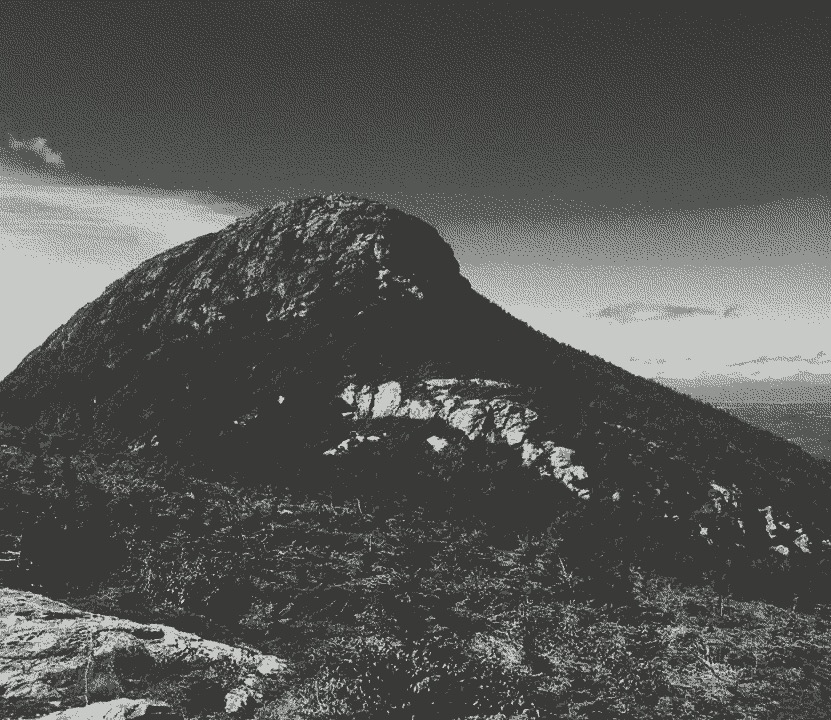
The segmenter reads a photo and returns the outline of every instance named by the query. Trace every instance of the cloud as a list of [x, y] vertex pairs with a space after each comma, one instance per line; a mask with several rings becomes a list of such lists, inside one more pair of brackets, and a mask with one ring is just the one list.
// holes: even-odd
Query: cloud
[[23, 180], [5, 176], [0, 171], [0, 307], [8, 310], [0, 314], [0, 379], [79, 307], [93, 299], [111, 282], [143, 260], [174, 245], [211, 231], [219, 230], [249, 209], [209, 200], [138, 190], [132, 191], [96, 186], [70, 186], [29, 179]]
[[611, 305], [597, 312], [596, 317], [612, 319], [622, 323], [638, 321], [675, 319], [698, 316], [710, 316], [735, 317], [739, 315], [737, 307], [731, 307], [722, 311], [703, 307], [666, 304], [645, 303], [640, 300], [627, 303]]
[[59, 259], [62, 262], [103, 263], [122, 273], [147, 258], [171, 246], [205, 233], [219, 229], [233, 221], [238, 213], [247, 214], [245, 209], [150, 191], [117, 189], [101, 186], [76, 186], [45, 182], [33, 178], [19, 179], [0, 174], [0, 250], [13, 247]]
[[825, 351], [820, 351], [814, 356], [807, 358], [801, 355], [787, 356], [782, 355], [773, 357], [769, 357], [764, 355], [754, 359], [730, 364], [729, 367], [737, 367], [754, 364], [764, 364], [785, 362], [787, 363], [802, 362], [814, 365], [829, 364], [831, 360]]
[[[698, 386], [721, 386], [760, 382], [764, 384], [769, 384], [773, 381], [780, 383], [797, 382], [813, 384], [831, 384], [831, 373], [813, 373], [803, 370], [779, 377], [773, 378], [764, 376], [761, 380], [752, 379], [748, 376], [738, 372], [715, 371], [711, 372], [705, 370], [692, 378], [673, 378], [673, 381]], [[752, 374], [756, 376], [757, 372]]]
[[9, 134], [9, 148], [16, 152], [30, 152], [36, 154], [44, 162], [48, 164], [62, 167], [64, 164], [61, 154], [53, 150], [49, 147], [45, 138], [40, 137], [36, 137], [29, 140], [18, 140]]

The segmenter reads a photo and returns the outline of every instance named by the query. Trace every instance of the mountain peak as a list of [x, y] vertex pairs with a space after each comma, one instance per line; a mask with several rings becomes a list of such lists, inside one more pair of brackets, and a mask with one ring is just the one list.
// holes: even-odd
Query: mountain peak
[[[256, 298], [268, 321], [305, 317], [317, 307], [335, 302], [343, 309], [371, 304], [397, 297], [420, 298], [459, 286], [467, 286], [451, 249], [434, 228], [419, 219], [370, 200], [344, 196], [326, 196], [280, 203], [238, 220], [217, 233], [193, 240], [145, 262], [125, 278], [128, 282], [124, 290], [138, 297], [161, 289], [150, 325], [171, 323], [196, 329], [209, 328], [227, 317], [239, 302]], [[173, 265], [180, 266], [178, 273], [162, 282], [157, 282]]]
[[[0, 421], [110, 452], [142, 452], [236, 477], [300, 478], [336, 471], [321, 462], [349, 463], [353, 445], [373, 458], [416, 458], [430, 477], [435, 455], [448, 450], [448, 467], [460, 462], [465, 476], [487, 484], [492, 469], [521, 479], [534, 470], [575, 494], [624, 508], [647, 507], [658, 525], [672, 525], [677, 515], [696, 523], [679, 532], [713, 539], [717, 533], [709, 491], [728, 492], [737, 533], [760, 521], [756, 509], [769, 505], [815, 547], [824, 539], [822, 508], [831, 507], [826, 468], [794, 447], [729, 416], [537, 333], [470, 289], [448, 244], [426, 222], [371, 200], [333, 196], [308, 198], [263, 209], [216, 232], [189, 241], [143, 263], [78, 312], [0, 384]], [[418, 487], [423, 477], [403, 460], [395, 481]], [[799, 478], [799, 492], [782, 492]]]
[[[98, 299], [80, 309], [0, 384], [4, 415], [23, 407], [28, 415], [41, 401], [55, 406], [55, 387], [63, 397], [78, 391], [88, 416], [90, 402], [99, 414], [103, 395], [136, 387], [137, 377], [155, 367], [156, 385], [169, 382], [174, 356], [187, 363], [207, 363], [212, 352], [225, 343], [237, 353], [240, 367], [264, 366], [253, 359], [243, 360], [243, 345], [267, 353], [316, 326], [345, 334], [354, 322], [381, 316], [404, 328], [412, 314], [434, 314], [471, 292], [451, 249], [435, 229], [422, 220], [374, 201], [339, 194], [280, 203], [239, 219], [218, 232], [200, 236], [149, 259], [110, 285]], [[68, 413], [63, 398], [47, 425], [75, 425], [75, 411]]]
[[[307, 198], [278, 204], [236, 221], [218, 233], [212, 246], [190, 273], [191, 288], [210, 296], [209, 302], [200, 304], [198, 309], [207, 319], [235, 300], [266, 295], [271, 298], [267, 319], [303, 317], [327, 299], [370, 304], [396, 297], [424, 298], [426, 294], [465, 284], [451, 249], [434, 228], [419, 219], [374, 201], [339, 195]], [[190, 322], [200, 323], [199, 317], [187, 317]]]

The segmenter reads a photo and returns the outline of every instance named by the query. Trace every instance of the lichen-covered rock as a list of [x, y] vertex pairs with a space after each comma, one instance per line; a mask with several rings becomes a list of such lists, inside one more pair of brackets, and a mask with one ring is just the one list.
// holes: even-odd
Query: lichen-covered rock
[[324, 455], [332, 456], [337, 455], [342, 455], [348, 453], [353, 450], [358, 446], [368, 442], [371, 443], [380, 442], [381, 436], [372, 435], [366, 436], [355, 433], [350, 437], [344, 440], [334, 448], [324, 451]]
[[[529, 439], [530, 427], [540, 419], [536, 412], [509, 397], [512, 387], [507, 383], [485, 379], [436, 378], [422, 381], [411, 397], [406, 397], [400, 382], [391, 380], [377, 386], [348, 384], [339, 396], [352, 410], [344, 415], [360, 420], [396, 417], [425, 422], [434, 418], [442, 419], [448, 426], [463, 433], [470, 440], [481, 438], [490, 443], [503, 443], [518, 448], [517, 462], [527, 467], [536, 466], [541, 475], [558, 480], [582, 499], [589, 499], [588, 474], [585, 468], [571, 463], [573, 451], [550, 441], [535, 442]], [[358, 444], [352, 438], [343, 441], [339, 446], [325, 451], [327, 455], [343, 454]], [[445, 450], [449, 442], [445, 439], [434, 436], [427, 441], [437, 451]], [[490, 391], [483, 395], [484, 387]], [[494, 394], [494, 390], [506, 393]]]
[[409, 400], [398, 408], [396, 415], [400, 417], [407, 417], [414, 420], [428, 420], [436, 415], [436, 409], [433, 404], [425, 400]]
[[[119, 677], [109, 677], [112, 658], [122, 655], [134, 656], [140, 652], [153, 663], [175, 660], [200, 668], [211, 663], [230, 663], [249, 677], [280, 676], [288, 666], [281, 659], [250, 649], [207, 640], [165, 625], [139, 623], [110, 616], [84, 612], [31, 592], [0, 588], [0, 696], [5, 700], [26, 700], [57, 703], [66, 706], [77, 703], [84, 690], [77, 680], [82, 677], [94, 684], [95, 678], [106, 674], [111, 683], [119, 683]], [[107, 712], [121, 712], [120, 705], [113, 705]]]
[[[166, 415], [191, 406], [197, 388], [211, 396], [200, 400], [195, 419], [217, 405], [209, 400], [226, 398], [227, 385], [238, 379], [238, 390], [256, 402], [286, 359], [284, 352], [270, 353], [282, 337], [296, 339], [318, 323], [333, 329], [360, 328], [357, 317], [385, 318], [387, 314], [414, 313], [423, 305], [472, 292], [449, 245], [426, 222], [377, 202], [346, 196], [327, 196], [280, 203], [238, 220], [218, 232], [195, 238], [148, 260], [109, 286], [99, 298], [80, 309], [0, 383], [0, 416], [29, 424], [33, 419], [45, 429], [81, 422], [97, 443], [146, 449], [150, 437], [158, 434], [160, 453], [177, 440], [160, 434]], [[212, 383], [189, 385], [189, 367], [215, 368]], [[394, 396], [382, 395], [378, 412], [395, 406]], [[250, 384], [242, 379], [258, 365], [262, 368]], [[230, 372], [222, 363], [231, 354], [237, 362]], [[319, 348], [312, 342], [309, 355], [313, 362]], [[192, 424], [177, 418], [176, 426], [182, 430]], [[337, 348], [330, 361], [343, 360]], [[64, 386], [74, 387], [73, 393], [61, 393]], [[251, 341], [246, 345], [237, 341], [241, 335]], [[367, 412], [365, 396], [358, 403]], [[349, 336], [338, 347], [350, 346]]]
[[241, 685], [228, 692], [225, 697], [225, 712], [229, 714], [242, 717], [247, 715], [262, 702], [261, 679], [256, 676], [250, 676], [245, 679]]
[[581, 499], [586, 500], [590, 498], [590, 491], [587, 486], [588, 474], [583, 466], [577, 466], [572, 463], [573, 450], [557, 445], [552, 441], [544, 441], [539, 444], [527, 442], [523, 445], [523, 459], [525, 464], [529, 466], [536, 466], [543, 477], [551, 477], [561, 482], [570, 490], [578, 495]]
[[739, 505], [738, 495], [735, 488], [731, 489], [711, 482], [709, 495], [717, 512], [725, 512], [728, 507], [737, 509]]
[[447, 421], [450, 426], [462, 431], [471, 440], [483, 434], [483, 432], [488, 415], [487, 408], [479, 406], [472, 406], [470, 407], [464, 407], [453, 411], [448, 414]]
[[[801, 527], [796, 527], [785, 518], [779, 519], [774, 519], [774, 508], [769, 505], [759, 510], [764, 514], [765, 528], [769, 538], [774, 542], [773, 549], [785, 555], [789, 554], [792, 548], [798, 550], [802, 553], [810, 553], [810, 539]], [[783, 552], [778, 548], [783, 548], [788, 552]]]
[[446, 439], [435, 435], [427, 438], [426, 442], [432, 447], [434, 451], [441, 452], [447, 448], [450, 442]]
[[372, 414], [374, 418], [386, 417], [390, 417], [396, 414], [401, 404], [402, 397], [401, 390], [401, 386], [398, 382], [392, 381], [383, 384], [379, 386], [374, 394], [374, 400], [372, 404]]
[[43, 716], [41, 720], [173, 720], [183, 720], [182, 716], [165, 703], [150, 700], [122, 698], [108, 701], [91, 703], [87, 706], [67, 709]]

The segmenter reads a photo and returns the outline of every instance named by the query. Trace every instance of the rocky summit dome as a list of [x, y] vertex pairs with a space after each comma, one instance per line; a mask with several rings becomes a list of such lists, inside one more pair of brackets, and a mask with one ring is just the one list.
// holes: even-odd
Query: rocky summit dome
[[[414, 324], [472, 294], [450, 247], [428, 223], [377, 202], [344, 196], [327, 196], [281, 203], [240, 219], [218, 232], [204, 235], [151, 258], [108, 287], [100, 297], [77, 312], [0, 383], [0, 416], [25, 424], [35, 423], [47, 431], [79, 432], [107, 443], [118, 438], [119, 445], [145, 435], [158, 435], [163, 417], [192, 428], [196, 421], [180, 415], [186, 407], [212, 416], [232, 398], [235, 404], [250, 393], [262, 394], [279, 385], [277, 377], [308, 375], [314, 367], [319, 379], [331, 374], [325, 357], [338, 362], [337, 375], [364, 356], [373, 364], [399, 344], [400, 355], [419, 342]], [[160, 411], [174, 401], [177, 412]]]
[[148, 299], [152, 290], [155, 308], [147, 323], [150, 328], [168, 323], [206, 329], [234, 314], [236, 305], [256, 297], [268, 322], [312, 315], [317, 307], [332, 300], [354, 306], [403, 297], [423, 298], [426, 293], [441, 292], [463, 283], [453, 252], [429, 224], [376, 202], [341, 196], [327, 196], [282, 203], [240, 219], [214, 235], [205, 236], [153, 258], [128, 275], [117, 289], [125, 298], [108, 293], [110, 306], [122, 300]]
[[[502, 472], [514, 482], [525, 473], [553, 484], [571, 499], [635, 508], [657, 526], [656, 536], [699, 537], [735, 545], [736, 537], [806, 555], [820, 544], [831, 498], [824, 467], [792, 445], [721, 412], [538, 333], [471, 290], [446, 242], [426, 222], [370, 200], [331, 196], [278, 204], [153, 257], [114, 283], [55, 332], [0, 384], [0, 422], [17, 426], [38, 440], [52, 437], [94, 451], [173, 460], [205, 473], [304, 486], [322, 476], [344, 478], [343, 483], [397, 482], [415, 492], [452, 474], [475, 486]], [[788, 547], [767, 528], [759, 508], [773, 507], [769, 526], [795, 529]]]

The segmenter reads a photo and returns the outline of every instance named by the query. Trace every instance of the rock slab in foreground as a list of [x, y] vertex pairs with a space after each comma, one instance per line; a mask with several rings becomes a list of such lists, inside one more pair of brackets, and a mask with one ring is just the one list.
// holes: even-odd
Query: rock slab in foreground
[[[246, 695], [248, 705], [257, 698], [258, 685], [265, 678], [282, 676], [287, 668], [285, 661], [249, 648], [236, 647], [202, 638], [162, 624], [143, 624], [115, 617], [80, 611], [67, 605], [27, 591], [0, 588], [0, 697], [5, 702], [24, 701], [53, 704], [59, 708], [69, 708], [83, 701], [85, 687], [94, 687], [104, 681], [109, 683], [110, 696], [122, 694], [121, 679], [112, 675], [113, 659], [120, 657], [138, 658], [156, 667], [170, 661], [201, 670], [215, 662], [230, 665], [239, 676], [240, 688], [229, 688], [229, 696]], [[126, 715], [130, 718], [143, 715]]]
[[183, 720], [181, 715], [166, 704], [148, 700], [138, 700], [122, 698], [115, 700], [93, 703], [87, 706], [60, 711], [44, 716], [40, 720], [142, 720], [146, 718], [156, 720]]

